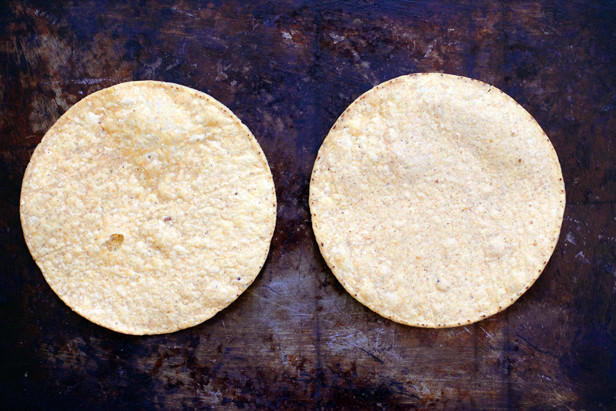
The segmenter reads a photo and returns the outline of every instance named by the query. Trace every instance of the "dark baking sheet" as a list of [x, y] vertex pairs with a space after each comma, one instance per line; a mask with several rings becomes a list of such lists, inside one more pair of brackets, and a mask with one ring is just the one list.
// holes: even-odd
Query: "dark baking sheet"
[[[0, 409], [64, 409], [301, 408], [354, 409], [361, 408], [616, 409], [616, 47], [616, 7], [613, 2], [545, 2], [431, 1], [227, 2], [224, 1], [2, 1], [0, 9]], [[532, 114], [549, 135], [562, 162], [568, 199], [562, 234], [553, 257], [535, 285], [510, 309], [475, 325], [443, 330], [418, 329], [399, 325], [378, 316], [351, 299], [328, 270], [314, 243], [307, 200], [309, 176], [317, 151], [333, 122], [349, 103], [372, 86], [396, 76], [417, 71], [437, 71], [469, 76], [488, 82], [510, 94]], [[94, 325], [68, 309], [48, 287], [26, 248], [18, 218], [20, 183], [30, 155], [44, 133], [65, 110], [87, 94], [119, 82], [137, 79], [172, 81], [207, 92], [231, 108], [254, 133], [272, 166], [278, 197], [278, 222], [267, 264], [253, 286], [230, 307], [202, 325], [169, 335], [146, 337], [124, 336]]]

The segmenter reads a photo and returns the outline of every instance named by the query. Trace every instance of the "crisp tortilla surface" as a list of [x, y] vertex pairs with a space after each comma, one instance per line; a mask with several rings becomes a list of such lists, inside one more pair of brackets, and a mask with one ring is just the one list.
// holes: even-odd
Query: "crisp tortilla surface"
[[353, 102], [337, 121], [322, 145], [313, 170], [310, 188], [310, 205], [314, 231], [322, 254], [335, 276], [356, 299], [374, 311], [397, 322], [420, 327], [450, 327], [474, 322], [503, 310], [523, 294], [536, 280], [548, 262], [559, 236], [565, 205], [565, 191], [559, 162], [551, 142], [530, 114], [503, 92], [485, 83], [457, 76], [429, 73], [403, 76], [377, 86]]
[[171, 332], [201, 323], [234, 301], [255, 279], [266, 259], [275, 224], [276, 200], [272, 176], [263, 152], [250, 131], [225, 107], [210, 96], [189, 88], [168, 83], [146, 81], [124, 83], [97, 92], [83, 99], [64, 114], [46, 134], [32, 156], [23, 181], [20, 209], [23, 230], [29, 249], [50, 286], [67, 305], [86, 318], [105, 327], [127, 334], [155, 334]]

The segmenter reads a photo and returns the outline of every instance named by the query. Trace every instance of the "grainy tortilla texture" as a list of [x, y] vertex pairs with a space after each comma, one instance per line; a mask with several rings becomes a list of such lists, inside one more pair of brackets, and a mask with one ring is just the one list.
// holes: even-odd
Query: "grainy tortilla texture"
[[420, 327], [450, 327], [474, 322], [505, 309], [524, 293], [540, 275], [553, 251], [559, 236], [565, 205], [565, 190], [558, 158], [550, 141], [531, 115], [511, 98], [493, 86], [463, 77], [433, 73], [399, 77], [377, 86], [353, 102], [334, 125], [319, 151], [311, 178], [310, 203], [313, 227], [322, 255], [341, 284], [359, 301], [376, 312], [397, 322]]
[[46, 134], [32, 156], [24, 177], [20, 207], [23, 230], [29, 249], [51, 287], [66, 304], [86, 318], [105, 327], [127, 334], [155, 334], [171, 332], [201, 323], [234, 301], [255, 279], [266, 259], [275, 224], [276, 200], [272, 176], [263, 152], [249, 130], [225, 107], [210, 96], [189, 88], [168, 83], [146, 81], [123, 83], [97, 92], [83, 99], [64, 114]]

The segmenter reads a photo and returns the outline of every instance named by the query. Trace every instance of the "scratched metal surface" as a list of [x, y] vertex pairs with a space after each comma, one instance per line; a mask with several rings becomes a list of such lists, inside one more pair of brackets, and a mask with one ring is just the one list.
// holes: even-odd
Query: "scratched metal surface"
[[[276, 3], [260, 0], [247, 2], [137, 1], [12, 1], [0, 2], [0, 401], [4, 409], [98, 409], [269, 408], [378, 409], [415, 408], [542, 409], [547, 407], [585, 409], [616, 409], [616, 141], [616, 8], [613, 3], [551, 2], [506, 3], [466, 0], [452, 4], [425, 1], [295, 2]], [[418, 329], [395, 324], [367, 310], [345, 293], [319, 256], [311, 230], [307, 198], [309, 177], [316, 153], [330, 126], [349, 103], [372, 86], [396, 76], [417, 71], [438, 71], [474, 77], [502, 88], [530, 111], [550, 136], [562, 162], [569, 199], [562, 234], [552, 260], [536, 284], [511, 309], [471, 326], [441, 330]], [[31, 153], [49, 126], [76, 101], [100, 88], [133, 79], [154, 79], [180, 83], [209, 93], [232, 109], [255, 134], [272, 166], [279, 201], [278, 222], [269, 258], [257, 281], [233, 305], [202, 325], [170, 335], [134, 338], [103, 329], [74, 314], [50, 290], [28, 252], [20, 228], [18, 206], [21, 179]]]

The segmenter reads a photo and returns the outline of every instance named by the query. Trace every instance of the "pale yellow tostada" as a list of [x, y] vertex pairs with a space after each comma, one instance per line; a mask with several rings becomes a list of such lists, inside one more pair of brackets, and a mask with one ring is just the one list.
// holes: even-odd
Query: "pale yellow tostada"
[[275, 224], [276, 200], [272, 176], [263, 152], [252, 134], [228, 108], [202, 92], [170, 83], [145, 81], [123, 83], [97, 92], [81, 100], [63, 115], [46, 134], [34, 153], [24, 176], [20, 207], [23, 230], [28, 247], [50, 286], [67, 305], [86, 318], [105, 327], [127, 334], [155, 334], [171, 332], [198, 324], [211, 317], [235, 300], [255, 279], [266, 259]]
[[357, 300], [376, 312], [397, 322], [420, 327], [450, 327], [474, 322], [503, 310], [518, 298], [533, 284], [545, 267], [557, 243], [565, 206], [565, 192], [559, 161], [551, 142], [531, 115], [511, 98], [493, 86], [469, 78], [433, 73], [400, 76], [367, 92], [350, 105], [334, 125], [319, 151], [311, 178], [310, 203], [313, 227], [322, 255], [338, 280]]

